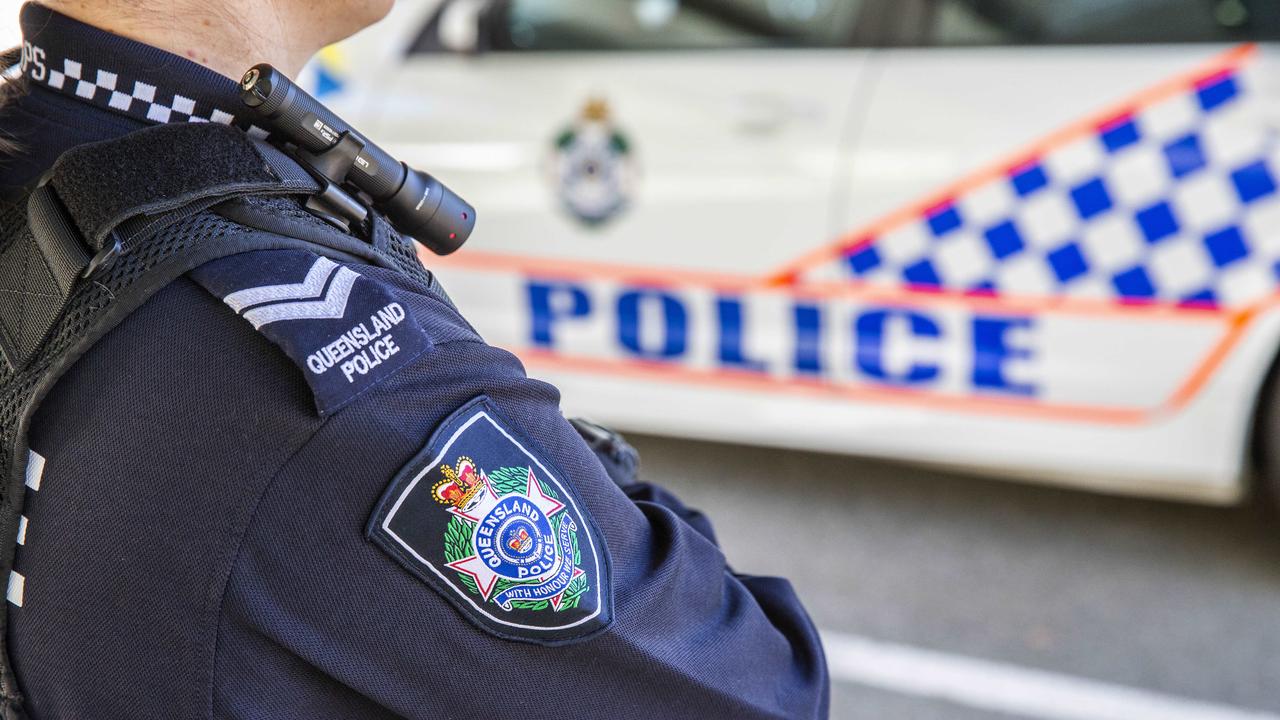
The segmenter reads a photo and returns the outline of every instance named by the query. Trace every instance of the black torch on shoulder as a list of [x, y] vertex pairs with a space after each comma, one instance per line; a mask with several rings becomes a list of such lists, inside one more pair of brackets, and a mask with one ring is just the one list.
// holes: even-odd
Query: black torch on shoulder
[[356, 190], [400, 232], [415, 239], [436, 254], [446, 255], [458, 249], [470, 236], [475, 224], [475, 209], [434, 177], [397, 160], [353, 128], [271, 65], [263, 63], [248, 69], [241, 82], [241, 101], [254, 112], [272, 134], [292, 146], [293, 155], [310, 169], [323, 187], [307, 206], [335, 222], [363, 221], [367, 211], [350, 190]]

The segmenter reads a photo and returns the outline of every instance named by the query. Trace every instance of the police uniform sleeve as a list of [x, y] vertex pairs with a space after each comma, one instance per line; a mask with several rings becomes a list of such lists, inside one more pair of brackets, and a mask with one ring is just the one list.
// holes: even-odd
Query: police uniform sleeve
[[421, 348], [404, 336], [405, 320], [376, 322], [378, 302], [345, 314], [344, 323], [368, 311], [367, 336], [392, 335], [407, 361], [352, 350], [370, 338], [350, 338], [337, 351], [314, 362], [338, 373], [354, 356], [370, 376], [381, 363], [401, 364], [351, 393], [278, 473], [257, 504], [224, 593], [214, 672], [213, 706], [226, 717], [252, 717], [289, 707], [289, 717], [819, 718], [827, 715], [828, 679], [817, 632], [786, 580], [733, 575], [703, 518], [655, 488], [636, 486], [629, 499], [560, 411], [555, 388], [527, 377], [514, 356], [483, 343], [445, 300], [395, 287], [388, 276], [380, 279], [427, 339]]
[[718, 544], [711, 521], [701, 512], [688, 507], [675, 495], [663, 488], [640, 480], [640, 455], [618, 432], [582, 418], [570, 418], [569, 422], [600, 461], [606, 473], [624, 492], [633, 501], [639, 503], [652, 503], [666, 507], [713, 543]]

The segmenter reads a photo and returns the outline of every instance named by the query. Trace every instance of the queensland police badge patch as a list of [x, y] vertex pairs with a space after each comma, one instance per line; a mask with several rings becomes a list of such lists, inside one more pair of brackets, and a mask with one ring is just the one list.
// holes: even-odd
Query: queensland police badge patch
[[580, 639], [607, 626], [612, 616], [608, 558], [599, 535], [561, 475], [499, 415], [488, 398], [481, 396], [454, 413], [436, 430], [425, 450], [399, 473], [379, 503], [368, 526], [368, 537], [413, 573], [434, 587], [478, 626], [503, 638], [543, 643], [561, 643]]

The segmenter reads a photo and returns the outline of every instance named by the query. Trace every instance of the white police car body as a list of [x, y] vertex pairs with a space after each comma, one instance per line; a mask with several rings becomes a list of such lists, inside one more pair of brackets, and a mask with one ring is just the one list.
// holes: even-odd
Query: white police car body
[[626, 428], [668, 434], [897, 458], [1108, 490], [1220, 502], [1236, 500], [1246, 488], [1254, 419], [1280, 339], [1280, 315], [1272, 300], [1280, 280], [1280, 150], [1275, 143], [1280, 89], [1272, 45], [1243, 42], [1276, 38], [1280, 12], [1261, 0], [1080, 0], [1046, 3], [1007, 0], [457, 0], [398, 9], [388, 24], [346, 48], [358, 61], [335, 105], [409, 162], [440, 175], [481, 210], [479, 233], [457, 257], [429, 261], [487, 340], [517, 352], [534, 373], [560, 385], [568, 409]]

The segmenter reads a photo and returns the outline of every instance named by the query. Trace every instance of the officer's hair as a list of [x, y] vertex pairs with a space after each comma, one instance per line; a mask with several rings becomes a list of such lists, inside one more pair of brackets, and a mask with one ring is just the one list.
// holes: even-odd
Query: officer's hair
[[[21, 47], [14, 47], [0, 52], [0, 111], [15, 98], [26, 91], [26, 77], [20, 73], [21, 53]], [[19, 149], [17, 142], [11, 137], [0, 134], [0, 155], [11, 154]]]

